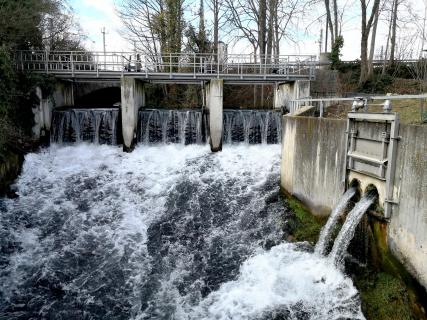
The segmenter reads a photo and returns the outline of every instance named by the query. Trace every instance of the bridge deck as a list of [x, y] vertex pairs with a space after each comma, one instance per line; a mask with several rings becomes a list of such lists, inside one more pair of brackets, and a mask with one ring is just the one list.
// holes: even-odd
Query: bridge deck
[[149, 82], [166, 83], [198, 83], [215, 79], [221, 79], [229, 83], [272, 83], [285, 81], [306, 80], [313, 80], [316, 65], [315, 56], [301, 55], [284, 55], [258, 61], [251, 55], [231, 55], [223, 56], [211, 54], [171, 54], [164, 56], [143, 55], [131, 53], [68, 52], [24, 51], [17, 51], [15, 59], [17, 69], [51, 74], [59, 78], [78, 81], [117, 80], [124, 76], [136, 77]]

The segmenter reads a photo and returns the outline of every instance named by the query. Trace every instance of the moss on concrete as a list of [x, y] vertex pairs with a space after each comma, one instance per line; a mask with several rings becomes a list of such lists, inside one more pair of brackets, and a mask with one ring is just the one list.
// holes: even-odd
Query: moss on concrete
[[379, 272], [366, 276], [355, 278], [355, 285], [359, 290], [362, 302], [362, 310], [365, 316], [369, 320], [393, 320], [397, 319], [402, 320], [406, 320], [416, 319], [410, 307], [410, 300], [408, 292], [404, 283], [399, 279], [387, 273]]
[[[369, 249], [368, 266], [357, 270], [349, 270], [361, 297], [362, 310], [367, 320], [418, 319], [427, 320], [423, 303], [427, 303], [425, 292], [415, 281], [400, 262], [391, 254], [387, 242], [387, 223], [378, 220], [374, 217], [369, 217]], [[313, 245], [317, 241], [321, 229], [327, 219], [314, 216], [301, 201], [291, 196], [282, 190], [285, 195], [286, 202], [295, 215], [291, 228], [292, 240], [299, 241], [310, 241]]]
[[309, 210], [304, 206], [302, 202], [295, 198], [287, 195], [286, 200], [289, 206], [294, 213], [296, 218], [293, 227], [293, 236], [296, 241], [308, 241], [314, 244], [318, 239], [320, 231], [326, 220], [325, 218], [317, 217], [311, 214]]
[[[427, 303], [427, 295], [426, 291], [410, 274], [399, 260], [390, 252], [387, 240], [387, 223], [376, 219], [375, 217], [369, 217], [369, 223], [370, 243], [369, 269], [373, 270], [374, 276], [367, 277], [363, 274], [356, 277], [355, 282], [361, 293], [362, 299], [362, 308], [368, 320], [373, 319], [427, 319], [425, 311]], [[378, 307], [383, 310], [384, 316], [390, 313], [390, 317], [380, 318], [376, 316]], [[374, 295], [375, 291], [380, 291], [381, 295]]]

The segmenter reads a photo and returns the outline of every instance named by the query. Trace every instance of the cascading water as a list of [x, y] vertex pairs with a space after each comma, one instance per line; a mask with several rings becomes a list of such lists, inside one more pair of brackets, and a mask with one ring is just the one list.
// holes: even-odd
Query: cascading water
[[344, 258], [351, 240], [353, 239], [356, 228], [364, 214], [372, 205], [375, 202], [376, 196], [367, 192], [362, 198], [355, 206], [348, 215], [344, 224], [337, 237], [335, 241], [332, 249], [329, 256], [334, 262], [338, 267], [342, 267]]
[[187, 145], [188, 144], [200, 144], [206, 140], [207, 134], [204, 130], [207, 126], [203, 124], [203, 118], [202, 111], [198, 110], [176, 110], [154, 109], [144, 109], [139, 111], [138, 130], [138, 141], [146, 144], [151, 143], [179, 143]]
[[[193, 144], [199, 144], [206, 141], [209, 134], [207, 120], [204, 119], [201, 110], [177, 110], [155, 109], [144, 109], [139, 111], [138, 132], [138, 141], [146, 144], [155, 143], [170, 143]], [[223, 129], [224, 143], [232, 143], [243, 142], [249, 144], [276, 144], [281, 142], [281, 117], [280, 113], [272, 111], [248, 110], [224, 110], [223, 121]]]
[[117, 144], [118, 129], [119, 109], [107, 108], [109, 109], [79, 109], [55, 110], [53, 112], [51, 128], [52, 126], [51, 142], [57, 143], [72, 142], [89, 142], [103, 144]]
[[180, 320], [224, 319], [363, 319], [358, 294], [350, 279], [335, 267], [328, 258], [312, 253], [302, 244], [283, 243], [282, 225], [288, 211], [279, 197], [280, 145], [225, 145], [222, 153], [212, 154], [208, 145], [145, 145], [137, 147], [132, 153], [123, 153], [118, 146], [77, 144], [70, 146], [54, 145], [36, 154], [27, 154], [21, 176], [16, 183], [18, 199], [0, 199], [0, 319], [48, 318], [61, 319], [172, 319]]
[[349, 188], [339, 200], [337, 204], [331, 213], [327, 222], [320, 232], [319, 239], [316, 244], [315, 249], [315, 253], [321, 255], [325, 254], [326, 249], [330, 243], [333, 231], [340, 216], [348, 204], [350, 200], [356, 193], [356, 188]]
[[253, 144], [261, 143], [268, 144], [281, 143], [282, 126], [281, 121], [281, 113], [273, 111], [237, 110], [224, 110], [224, 121], [223, 125], [224, 135], [224, 143], [243, 142]]

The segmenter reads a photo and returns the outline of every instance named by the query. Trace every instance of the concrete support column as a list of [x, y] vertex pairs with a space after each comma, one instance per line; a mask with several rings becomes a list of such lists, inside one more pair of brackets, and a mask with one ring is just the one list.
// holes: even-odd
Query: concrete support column
[[129, 152], [133, 150], [135, 145], [136, 139], [136, 133], [138, 117], [138, 111], [140, 107], [145, 105], [145, 94], [143, 82], [131, 77], [122, 77], [121, 82], [121, 113], [122, 123], [123, 145], [123, 149], [125, 152]]
[[209, 127], [210, 137], [209, 141], [212, 152], [222, 151], [223, 122], [223, 79], [212, 79], [206, 87], [206, 106], [209, 111]]
[[52, 95], [54, 105], [57, 109], [59, 107], [70, 106], [74, 106], [74, 84], [71, 82], [60, 81], [59, 83], [58, 81], [55, 87], [55, 90]]
[[41, 88], [37, 87], [36, 90], [36, 94], [38, 98], [39, 102], [38, 104], [33, 106], [32, 111], [34, 115], [34, 126], [32, 127], [33, 137], [39, 140], [43, 143], [48, 144], [50, 139], [50, 134], [51, 124], [53, 105], [52, 99], [49, 97], [44, 99]]
[[310, 97], [310, 80], [296, 80], [296, 81], [284, 83], [277, 84], [274, 93], [274, 109], [280, 109], [284, 107], [290, 112], [293, 113], [297, 108], [296, 104], [290, 102], [293, 100], [301, 99]]

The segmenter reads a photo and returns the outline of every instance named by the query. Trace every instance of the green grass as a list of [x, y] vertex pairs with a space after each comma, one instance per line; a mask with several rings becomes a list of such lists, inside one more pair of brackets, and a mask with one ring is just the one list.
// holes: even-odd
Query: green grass
[[[406, 99], [402, 100], [392, 100], [392, 112], [396, 112], [399, 114], [401, 123], [408, 124], [421, 124], [421, 114], [420, 101], [413, 99]], [[325, 112], [325, 117], [331, 118], [344, 119], [347, 117], [347, 113], [351, 111], [351, 103], [341, 103], [341, 104], [328, 107]], [[383, 112], [382, 106], [378, 105], [369, 105], [368, 112]], [[427, 101], [424, 105], [424, 116], [427, 120]], [[385, 102], [380, 100], [372, 103], [378, 104], [382, 104]], [[427, 126], [427, 122], [423, 123]]]

